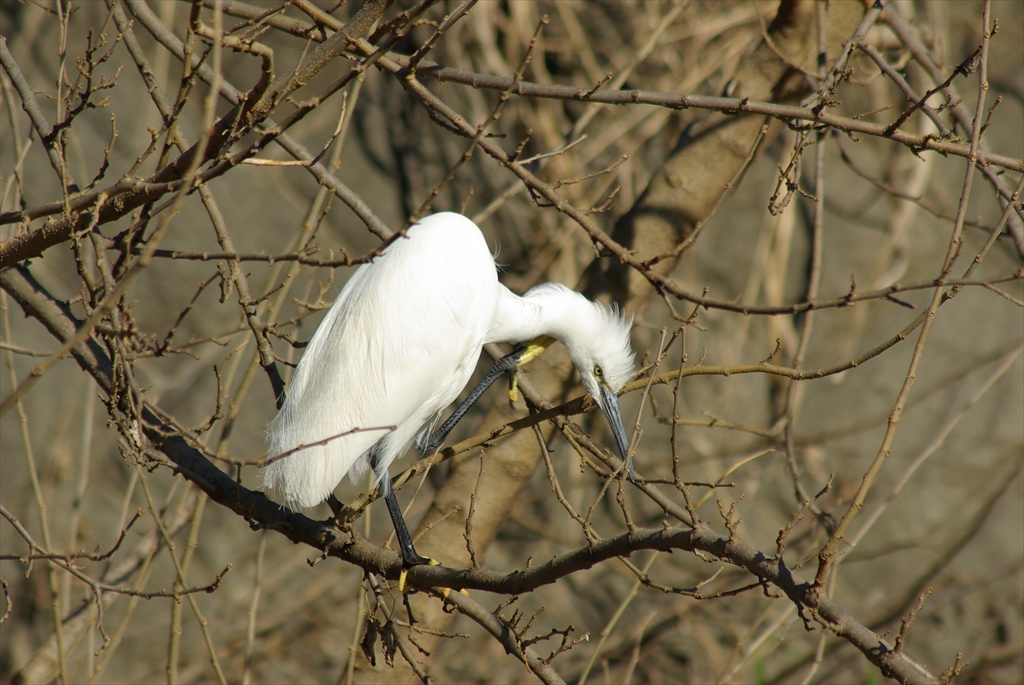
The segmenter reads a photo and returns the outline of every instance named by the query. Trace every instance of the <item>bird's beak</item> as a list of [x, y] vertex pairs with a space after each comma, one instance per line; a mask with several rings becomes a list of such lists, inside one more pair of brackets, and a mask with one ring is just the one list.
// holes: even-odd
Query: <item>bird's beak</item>
[[632, 461], [628, 459], [628, 447], [629, 443], [623, 423], [616, 393], [602, 383], [599, 387], [602, 409], [609, 423], [616, 441], [622, 460], [628, 464], [628, 474], [631, 482], [635, 482], [635, 475]]

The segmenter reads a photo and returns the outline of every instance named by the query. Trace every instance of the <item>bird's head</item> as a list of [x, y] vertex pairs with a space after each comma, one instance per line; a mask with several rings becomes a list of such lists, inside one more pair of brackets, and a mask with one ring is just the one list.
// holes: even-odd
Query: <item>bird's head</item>
[[[631, 319], [626, 319], [619, 314], [617, 307], [606, 307], [598, 303], [587, 301], [593, 312], [590, 326], [574, 339], [564, 341], [571, 358], [581, 376], [585, 388], [596, 401], [605, 415], [614, 435], [621, 458], [626, 462], [629, 443], [620, 412], [617, 394], [633, 375], [634, 357], [630, 344]], [[634, 477], [631, 462], [629, 476]]]
[[634, 357], [630, 342], [631, 318], [624, 317], [616, 305], [608, 306], [592, 301], [562, 285], [550, 283], [534, 287], [526, 295], [526, 299], [547, 300], [546, 306], [558, 311], [559, 317], [554, 334], [565, 346], [588, 392], [597, 402], [610, 424], [622, 459], [627, 460], [628, 441], [618, 405], [617, 394], [633, 375]]

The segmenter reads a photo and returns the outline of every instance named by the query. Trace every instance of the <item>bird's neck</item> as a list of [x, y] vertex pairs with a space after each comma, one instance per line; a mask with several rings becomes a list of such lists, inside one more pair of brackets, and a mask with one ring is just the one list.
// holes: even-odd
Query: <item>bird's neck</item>
[[[565, 340], [565, 328], [574, 317], [572, 308], [578, 305], [576, 297], [519, 297], [502, 285], [499, 285], [499, 295], [497, 307], [487, 342], [527, 342], [542, 336], [549, 336], [561, 340]], [[582, 303], [587, 302], [582, 298], [578, 298]]]

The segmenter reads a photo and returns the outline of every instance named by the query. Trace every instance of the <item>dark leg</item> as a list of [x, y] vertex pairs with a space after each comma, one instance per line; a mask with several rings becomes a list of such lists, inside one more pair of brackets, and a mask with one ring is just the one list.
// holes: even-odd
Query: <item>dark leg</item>
[[404, 566], [409, 567], [420, 565], [431, 564], [431, 560], [421, 556], [416, 552], [393, 488], [388, 484], [384, 496], [395, 530], [400, 547]]
[[467, 397], [455, 410], [439, 429], [432, 434], [426, 444], [420, 446], [426, 454], [434, 451], [440, 446], [451, 431], [473, 405], [498, 378], [506, 374], [514, 374], [518, 367], [521, 359], [527, 348], [518, 349], [502, 358], [495, 363], [482, 380], [478, 383]]
[[379, 443], [372, 448], [369, 456], [372, 469], [381, 481], [381, 487], [393, 524], [400, 547], [403, 563], [407, 567], [419, 565], [430, 564], [432, 560], [420, 556], [415, 550], [410, 533], [404, 519], [390, 480], [386, 472], [382, 473], [378, 450]]

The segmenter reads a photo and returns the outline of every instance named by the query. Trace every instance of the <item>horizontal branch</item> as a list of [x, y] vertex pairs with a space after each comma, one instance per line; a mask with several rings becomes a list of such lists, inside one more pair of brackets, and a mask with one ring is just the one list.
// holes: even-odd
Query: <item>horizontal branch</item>
[[[930, 135], [921, 135], [899, 130], [889, 131], [887, 125], [836, 115], [810, 108], [736, 98], [674, 93], [638, 89], [624, 90], [608, 90], [518, 81], [510, 77], [487, 75], [423, 61], [415, 68], [415, 74], [429, 76], [441, 82], [455, 82], [473, 87], [506, 92], [523, 97], [569, 100], [600, 104], [621, 105], [643, 104], [676, 109], [703, 109], [731, 114], [759, 114], [790, 122], [805, 122], [810, 125], [832, 127], [848, 133], [859, 133], [876, 137], [887, 138], [911, 148], [915, 151], [932, 150], [942, 154], [970, 157], [970, 146]], [[976, 157], [978, 163], [1024, 172], [1024, 159], [980, 151]], [[390, 58], [404, 68], [408, 63], [408, 57], [391, 54]]]

